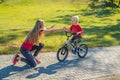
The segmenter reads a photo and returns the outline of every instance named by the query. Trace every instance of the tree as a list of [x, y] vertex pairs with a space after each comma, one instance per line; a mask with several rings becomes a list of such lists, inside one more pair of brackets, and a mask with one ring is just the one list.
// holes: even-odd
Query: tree
[[118, 2], [118, 7], [120, 7], [120, 0]]
[[[114, 0], [110, 0], [112, 7], [119, 7], [120, 5], [120, 0], [119, 1], [117, 0], [118, 1]], [[116, 3], [117, 3], [117, 4], [116, 5]]]
[[0, 0], [0, 3], [4, 2], [6, 0]]

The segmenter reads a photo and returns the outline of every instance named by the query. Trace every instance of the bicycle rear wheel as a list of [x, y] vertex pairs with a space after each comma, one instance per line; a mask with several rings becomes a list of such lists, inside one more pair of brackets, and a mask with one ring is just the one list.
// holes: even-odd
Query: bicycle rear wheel
[[68, 55], [68, 51], [67, 47], [63, 47], [59, 49], [57, 53], [57, 57], [58, 61], [62, 62], [66, 59]]
[[79, 51], [77, 52], [79, 57], [82, 58], [83, 58], [87, 55], [88, 51], [88, 46], [85, 44], [81, 44], [78, 48], [77, 50]]

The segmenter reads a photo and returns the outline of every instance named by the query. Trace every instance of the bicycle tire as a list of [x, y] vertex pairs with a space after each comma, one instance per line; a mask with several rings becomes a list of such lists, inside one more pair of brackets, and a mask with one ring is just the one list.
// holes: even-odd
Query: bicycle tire
[[[58, 61], [62, 62], [66, 59], [68, 55], [68, 51], [67, 47], [62, 47], [58, 50], [57, 55], [57, 57]], [[61, 57], [61, 56], [63, 56], [62, 60]]]
[[[86, 44], [83, 44], [79, 45], [78, 49], [78, 53], [77, 51], [79, 57], [82, 58], [83, 58], [87, 55], [88, 51], [88, 46]], [[83, 49], [84, 47], [84, 51]], [[83, 55], [82, 53], [83, 51]]]

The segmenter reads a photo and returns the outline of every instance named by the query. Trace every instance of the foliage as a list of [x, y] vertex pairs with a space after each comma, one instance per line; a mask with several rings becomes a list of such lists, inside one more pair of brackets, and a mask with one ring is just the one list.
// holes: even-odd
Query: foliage
[[101, 6], [108, 7], [116, 8], [120, 7], [119, 4], [120, 6], [120, 0], [91, 0], [90, 7], [94, 8], [95, 6], [95, 5], [99, 3], [100, 4], [101, 2]]

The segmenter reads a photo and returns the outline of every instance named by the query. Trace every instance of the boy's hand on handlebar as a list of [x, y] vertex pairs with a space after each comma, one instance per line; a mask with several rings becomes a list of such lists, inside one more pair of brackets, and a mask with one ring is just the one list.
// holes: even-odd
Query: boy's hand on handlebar
[[76, 35], [78, 35], [82, 32], [77, 32]]

